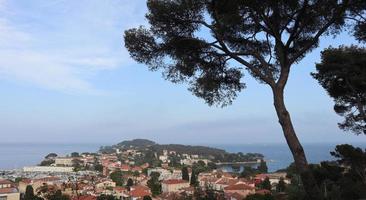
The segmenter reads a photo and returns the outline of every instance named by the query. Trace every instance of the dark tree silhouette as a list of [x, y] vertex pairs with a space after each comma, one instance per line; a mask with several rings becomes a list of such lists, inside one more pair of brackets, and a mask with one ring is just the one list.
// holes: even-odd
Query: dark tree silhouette
[[267, 178], [261, 182], [259, 186], [261, 189], [271, 190], [271, 184], [269, 178]]
[[127, 186], [129, 188], [134, 185], [134, 183], [132, 179], [130, 177], [127, 181], [126, 187]]
[[194, 171], [196, 170], [192, 170], [190, 182], [190, 185], [196, 187], [198, 184], [197, 176], [198, 174]]
[[153, 199], [149, 196], [145, 196], [144, 195], [143, 200], [151, 200]]
[[268, 168], [266, 163], [267, 162], [262, 159], [259, 166], [258, 166], [257, 170], [261, 173], [268, 173]]
[[295, 132], [290, 115], [285, 105], [284, 92], [290, 72], [292, 66], [301, 60], [305, 55], [318, 46], [320, 36], [327, 34], [337, 35], [346, 25], [359, 25], [354, 20], [355, 12], [363, 14], [365, 10], [363, 0], [302, 0], [298, 1], [288, 0], [275, 1], [271, 0], [263, 0], [259, 2], [254, 0], [147, 0], [148, 11], [146, 15], [150, 28], [139, 27], [125, 31], [125, 46], [129, 51], [132, 58], [141, 63], [148, 65], [151, 70], [162, 70], [165, 78], [175, 83], [186, 83], [190, 85], [189, 90], [195, 95], [203, 99], [210, 105], [218, 105], [225, 106], [231, 104], [239, 92], [245, 88], [243, 81], [244, 71], [246, 70], [261, 83], [267, 84], [272, 90], [275, 109], [286, 140], [293, 155], [295, 163], [310, 199], [320, 199], [320, 191], [309, 169], [308, 163], [302, 146]]
[[329, 48], [322, 51], [322, 56], [321, 63], [317, 64], [316, 67], [317, 72], [312, 74], [312, 75], [328, 93], [334, 100], [335, 104], [334, 109], [337, 113], [345, 118], [344, 122], [339, 123], [339, 127], [344, 130], [349, 130], [357, 134], [366, 134], [366, 49], [353, 46], [349, 47]]
[[32, 186], [31, 185], [27, 185], [24, 197], [24, 200], [33, 200], [35, 199], [34, 190]]
[[187, 167], [186, 166], [182, 168], [182, 179], [188, 181], [189, 181], [189, 172]]

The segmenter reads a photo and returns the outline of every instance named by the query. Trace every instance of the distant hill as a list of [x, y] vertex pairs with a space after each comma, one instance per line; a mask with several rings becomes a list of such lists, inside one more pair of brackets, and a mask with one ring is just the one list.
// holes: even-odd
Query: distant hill
[[163, 150], [174, 151], [179, 154], [184, 154], [197, 155], [205, 157], [209, 157], [221, 162], [248, 161], [255, 160], [264, 158], [263, 154], [255, 153], [249, 153], [245, 154], [241, 153], [229, 153], [221, 149], [203, 146], [198, 146], [175, 144], [158, 144], [153, 141], [145, 139], [136, 139], [132, 140], [123, 141], [115, 145], [109, 146], [102, 146], [99, 151], [105, 153], [114, 153], [118, 149], [124, 150], [129, 149], [134, 149], [145, 152], [147, 151], [159, 153], [157, 154], [162, 155]]
[[119, 143], [113, 146], [121, 148], [126, 147], [132, 147], [143, 148], [155, 145], [157, 144], [153, 141], [145, 139], [135, 139], [131, 140], [127, 140]]

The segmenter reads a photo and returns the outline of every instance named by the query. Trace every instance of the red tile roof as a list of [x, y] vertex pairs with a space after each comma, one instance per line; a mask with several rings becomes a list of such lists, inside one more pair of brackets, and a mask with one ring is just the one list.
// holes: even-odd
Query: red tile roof
[[18, 192], [17, 188], [12, 187], [10, 188], [0, 188], [0, 194], [16, 193]]
[[113, 190], [118, 192], [122, 192], [127, 191], [127, 188], [123, 187], [114, 187]]
[[13, 184], [11, 181], [4, 179], [0, 179], [0, 184]]
[[72, 198], [72, 200], [95, 200], [98, 198], [95, 196], [87, 195], [83, 195], [81, 196]]
[[245, 184], [236, 184], [234, 185], [230, 185], [224, 188], [224, 190], [254, 190], [255, 188]]
[[176, 184], [189, 183], [187, 181], [180, 179], [168, 179], [170, 180], [165, 180], [161, 183], [166, 184]]
[[142, 197], [150, 195], [150, 192], [142, 189], [137, 189], [130, 191], [130, 196], [133, 197]]
[[140, 185], [136, 185], [136, 186], [131, 187], [131, 190], [143, 190], [150, 191], [150, 188], [145, 186]]

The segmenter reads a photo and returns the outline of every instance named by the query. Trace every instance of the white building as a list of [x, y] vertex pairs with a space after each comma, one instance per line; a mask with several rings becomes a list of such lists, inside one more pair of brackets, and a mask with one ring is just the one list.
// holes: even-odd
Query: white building
[[0, 200], [19, 200], [20, 198], [20, 194], [18, 190], [13, 184], [13, 183], [7, 180], [0, 180]]
[[73, 157], [57, 157], [55, 160], [55, 165], [58, 166], [73, 166], [73, 160], [77, 158]]
[[184, 180], [178, 179], [171, 179], [167, 180], [164, 180], [162, 183], [162, 191], [163, 193], [178, 192], [180, 189], [187, 188], [190, 186], [189, 182]]
[[26, 172], [53, 172], [66, 173], [73, 172], [73, 167], [60, 167], [44, 166], [33, 166], [29, 167], [23, 167], [23, 171]]

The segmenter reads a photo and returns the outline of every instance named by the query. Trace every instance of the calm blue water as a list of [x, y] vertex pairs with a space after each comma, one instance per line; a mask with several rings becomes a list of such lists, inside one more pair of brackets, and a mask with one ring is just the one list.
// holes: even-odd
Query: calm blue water
[[[270, 160], [267, 164], [269, 171], [273, 172], [274, 171], [285, 168], [293, 162], [292, 155], [287, 145], [288, 144], [248, 144], [244, 145], [215, 145], [215, 147], [224, 149], [229, 152], [260, 153], [264, 155], [266, 160]], [[330, 154], [331, 151], [334, 151], [336, 144], [303, 144], [303, 147], [306, 153], [307, 157], [309, 163], [319, 163], [326, 160], [333, 160], [333, 158]], [[366, 148], [366, 144], [351, 144], [364, 149]]]
[[[62, 155], [69, 154], [72, 152], [96, 152], [101, 145], [99, 144], [0, 144], [0, 169], [8, 169], [21, 168], [24, 166], [37, 165], [48, 153], [53, 152]], [[256, 153], [262, 153], [265, 157], [266, 160], [271, 160], [268, 165], [270, 171], [274, 171], [286, 167], [293, 161], [292, 156], [286, 144], [245, 144], [241, 145], [206, 145], [224, 149], [229, 152], [240, 152], [247, 153], [251, 152]], [[305, 144], [304, 146], [309, 162], [314, 163], [318, 163], [324, 160], [331, 160], [332, 158], [329, 152], [335, 149], [335, 145], [329, 144]], [[353, 145], [366, 148], [366, 144], [353, 144]]]
[[0, 169], [14, 169], [21, 168], [25, 166], [30, 166], [39, 164], [47, 154], [52, 152], [60, 155], [64, 155], [69, 154], [73, 152], [95, 152], [99, 149], [100, 145], [98, 144], [0, 144]]

